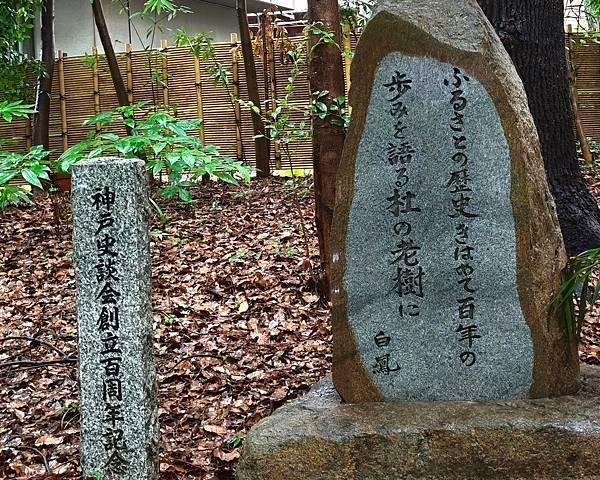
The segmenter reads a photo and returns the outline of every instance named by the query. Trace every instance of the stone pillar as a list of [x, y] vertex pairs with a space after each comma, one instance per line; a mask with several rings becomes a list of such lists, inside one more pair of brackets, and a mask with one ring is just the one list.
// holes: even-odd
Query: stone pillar
[[148, 194], [147, 177], [143, 161], [117, 158], [99, 158], [74, 165], [72, 190], [79, 357], [79, 375], [81, 410], [81, 447], [84, 476], [97, 474], [117, 480], [158, 479], [158, 452], [159, 434], [157, 412], [155, 370], [153, 354], [148, 219]]

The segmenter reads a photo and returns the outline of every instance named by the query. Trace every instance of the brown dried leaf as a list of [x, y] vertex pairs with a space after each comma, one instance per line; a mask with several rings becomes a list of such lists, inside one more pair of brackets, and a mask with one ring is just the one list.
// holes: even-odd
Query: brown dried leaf
[[223, 435], [227, 434], [228, 430], [224, 427], [216, 425], [204, 425], [202, 428], [206, 431], [212, 433], [218, 434], [219, 435]]
[[231, 462], [239, 458], [240, 454], [240, 449], [233, 450], [232, 452], [225, 452], [219, 448], [213, 450], [213, 455], [217, 458], [223, 461], [227, 462]]
[[56, 445], [60, 444], [64, 441], [64, 437], [56, 437], [49, 435], [42, 435], [35, 440], [35, 445], [37, 446], [48, 445]]

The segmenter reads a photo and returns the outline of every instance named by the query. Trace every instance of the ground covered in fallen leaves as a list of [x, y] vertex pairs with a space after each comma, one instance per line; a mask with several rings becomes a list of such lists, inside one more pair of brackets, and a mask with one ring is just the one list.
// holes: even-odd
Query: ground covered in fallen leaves
[[[246, 430], [285, 402], [303, 393], [330, 370], [331, 352], [330, 323], [327, 310], [321, 305], [306, 263], [306, 247], [314, 264], [319, 259], [312, 219], [313, 202], [309, 179], [300, 179], [296, 189], [289, 180], [275, 178], [241, 187], [210, 184], [196, 190], [193, 204], [169, 203], [164, 209], [171, 221], [164, 227], [155, 218], [151, 230], [152, 266], [156, 356], [159, 385], [159, 419], [161, 430], [161, 479], [230, 479]], [[65, 218], [57, 235], [51, 201], [41, 201], [37, 207], [0, 212], [0, 479], [52, 478], [44, 475], [48, 472], [61, 479], [80, 478], [76, 368], [76, 330], [71, 235], [66, 204], [59, 209]], [[303, 242], [298, 205], [307, 220], [309, 246]], [[56, 360], [56, 364], [40, 366], [34, 362]]]
[[[583, 361], [590, 364], [600, 365], [600, 302], [598, 302], [587, 318], [583, 327], [582, 342], [580, 350], [580, 356]], [[597, 158], [594, 167], [584, 168], [583, 172], [590, 191], [600, 203], [600, 157], [596, 151]], [[595, 281], [600, 283], [600, 266], [595, 272]]]
[[[153, 296], [161, 431], [161, 479], [231, 479], [241, 443], [248, 429], [283, 403], [303, 393], [330, 370], [331, 342], [329, 312], [320, 304], [306, 259], [319, 261], [312, 217], [313, 200], [310, 179], [301, 179], [295, 187], [289, 180], [274, 178], [239, 187], [210, 184], [196, 190], [193, 204], [169, 203], [164, 210], [171, 220], [164, 227], [155, 217], [152, 227]], [[70, 479], [80, 477], [78, 442], [78, 404], [76, 370], [76, 331], [71, 237], [68, 202], [41, 200], [37, 206], [0, 212], [0, 479]], [[600, 363], [600, 320], [597, 313], [588, 319], [581, 358], [590, 363]], [[304, 243], [297, 202], [305, 219], [309, 244]], [[590, 175], [590, 183], [600, 199], [600, 180]], [[54, 212], [59, 212], [63, 219], [58, 233]]]

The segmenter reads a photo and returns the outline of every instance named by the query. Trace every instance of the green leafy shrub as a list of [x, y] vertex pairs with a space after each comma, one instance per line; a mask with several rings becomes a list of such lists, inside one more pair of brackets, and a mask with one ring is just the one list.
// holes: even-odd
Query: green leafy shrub
[[[20, 175], [31, 185], [42, 188], [41, 180], [49, 180], [50, 166], [49, 168], [48, 153], [40, 146], [34, 146], [26, 153], [10, 152], [0, 149], [0, 210], [12, 205], [16, 206], [22, 203], [31, 203], [29, 192], [21, 186], [8, 184], [12, 179]], [[0, 104], [0, 117], [10, 123], [16, 117], [25, 117], [34, 112], [33, 105], [26, 104], [21, 100], [14, 101], [2, 100]]]
[[5, 101], [0, 101], [0, 115], [5, 121], [10, 122], [12, 121], [13, 117], [26, 117], [34, 112], [33, 105], [26, 104], [21, 100], [11, 102], [7, 100], [3, 100]]
[[[563, 273], [563, 280], [560, 288], [551, 300], [551, 307], [564, 321], [570, 337], [580, 338], [586, 315], [593, 309], [596, 303], [600, 298], [600, 282], [594, 279], [594, 270], [600, 269], [600, 248], [587, 251], [571, 259]], [[577, 305], [577, 312], [574, 306]]]
[[[158, 191], [159, 195], [168, 198], [178, 197], [186, 202], [192, 199], [188, 189], [199, 181], [204, 175], [236, 185], [239, 180], [250, 181], [250, 171], [248, 167], [239, 162], [220, 154], [217, 147], [210, 145], [203, 145], [196, 133], [202, 127], [201, 120], [185, 120], [177, 119], [165, 110], [148, 110], [143, 102], [130, 106], [117, 108], [113, 110], [97, 114], [85, 122], [86, 125], [100, 124], [99, 132], [90, 132], [87, 139], [67, 149], [57, 160], [57, 171], [68, 172], [77, 161], [102, 156], [116, 156], [126, 158], [139, 158], [145, 160], [147, 169], [155, 176], [165, 170], [168, 183]], [[107, 127], [119, 123], [129, 129], [129, 134], [122, 136], [107, 131]]]
[[27, 182], [32, 186], [42, 189], [44, 188], [42, 181], [50, 181], [49, 173], [51, 173], [50, 162], [48, 159], [49, 152], [44, 149], [42, 145], [32, 146], [28, 152], [24, 153], [0, 151], [0, 209], [6, 208], [10, 205], [18, 205], [25, 202], [31, 202], [29, 195], [30, 193], [21, 186], [8, 184], [12, 179], [20, 175]]

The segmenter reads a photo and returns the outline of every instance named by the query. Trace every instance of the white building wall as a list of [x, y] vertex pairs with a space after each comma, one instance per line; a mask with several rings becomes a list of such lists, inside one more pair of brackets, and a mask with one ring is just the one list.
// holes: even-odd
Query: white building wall
[[[73, 56], [91, 53], [92, 47], [97, 47], [99, 52], [104, 52], [96, 30], [89, 0], [55, 0], [55, 48]], [[170, 45], [174, 45], [174, 34], [177, 27], [184, 27], [191, 34], [202, 32], [213, 32], [214, 41], [229, 41], [231, 32], [238, 32], [237, 16], [234, 7], [221, 5], [195, 0], [184, 0], [177, 3], [189, 7], [194, 13], [177, 15], [172, 22], [162, 24], [166, 27], [163, 32], [157, 31], [154, 47], [160, 46], [160, 39], [167, 39]], [[115, 50], [119, 52], [125, 50], [125, 44], [129, 42], [129, 31], [126, 13], [119, 14], [121, 8], [119, 0], [114, 2], [104, 0], [103, 7], [107, 24]], [[150, 39], [146, 39], [146, 33], [152, 22], [137, 18], [132, 21], [131, 42], [134, 49], [141, 49], [150, 43]], [[144, 0], [130, 0], [131, 11], [142, 11]], [[36, 53], [39, 58], [41, 50], [38, 28], [34, 37]], [[132, 25], [137, 28], [138, 35]]]
[[587, 17], [585, 13], [584, 0], [564, 0], [565, 8], [565, 23], [566, 27], [571, 26], [572, 30], [575, 31], [588, 28], [588, 24]]

